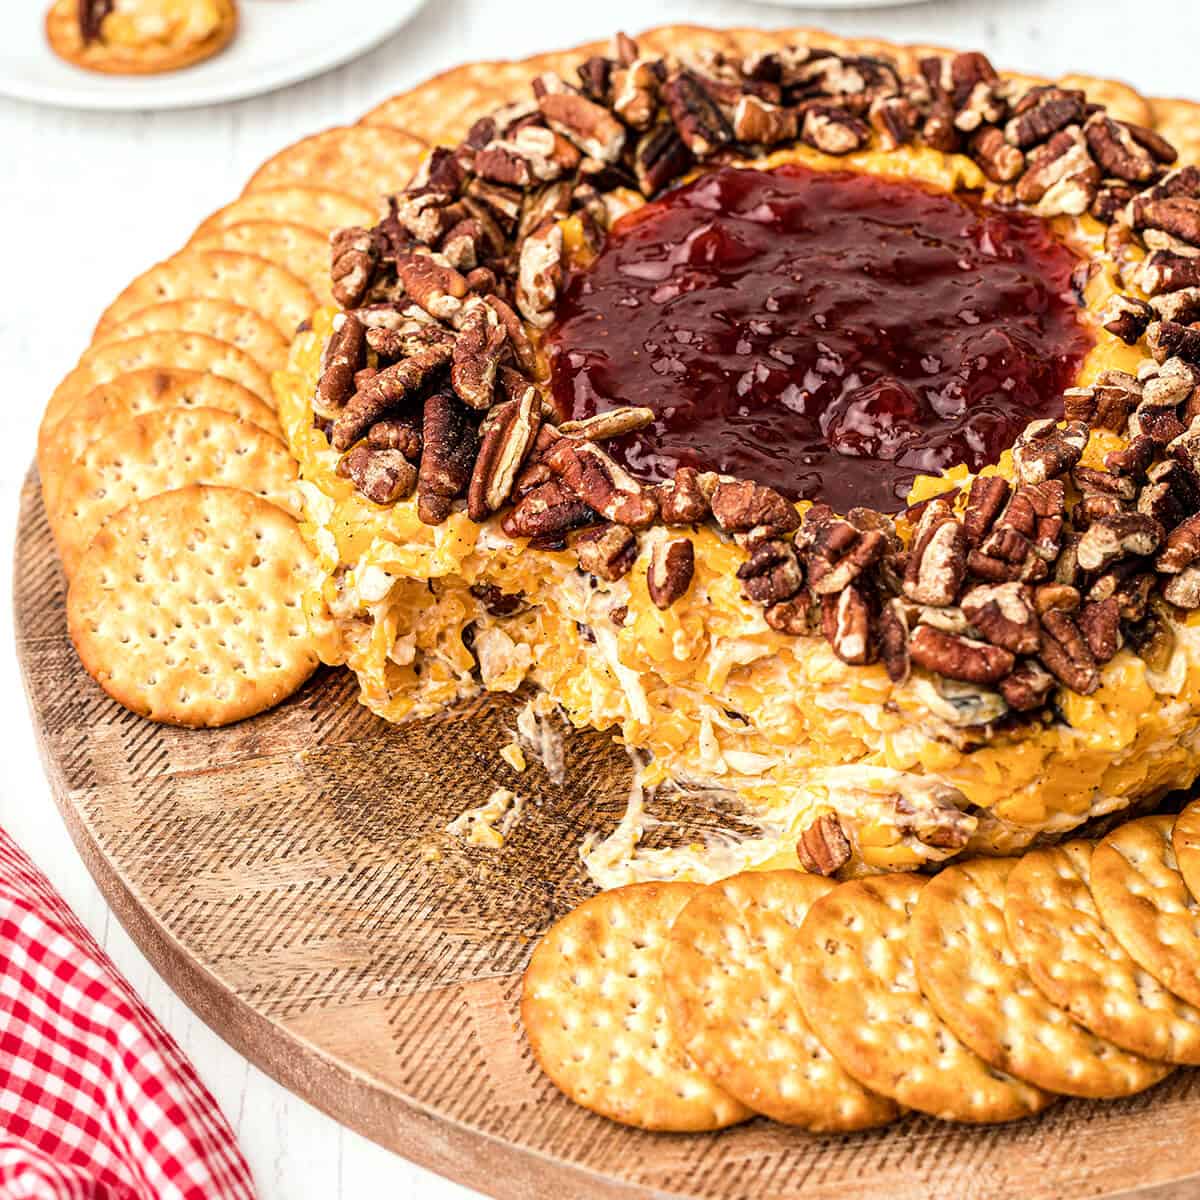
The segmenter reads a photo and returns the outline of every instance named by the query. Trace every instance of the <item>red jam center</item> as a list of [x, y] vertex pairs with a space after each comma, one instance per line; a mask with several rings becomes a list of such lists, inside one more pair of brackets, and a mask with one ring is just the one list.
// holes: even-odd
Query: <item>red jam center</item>
[[1071, 386], [1093, 339], [1079, 322], [1070, 279], [1080, 260], [1037, 219], [901, 180], [787, 165], [768, 172], [723, 167], [618, 221], [595, 263], [568, 276], [549, 343], [554, 399], [565, 417], [583, 418], [624, 404], [649, 406], [658, 416], [651, 427], [608, 444], [609, 451], [640, 480], [663, 480], [682, 464], [754, 479], [796, 498], [820, 498], [842, 512], [857, 504], [896, 512], [915, 476], [966, 462], [973, 470], [994, 461], [1032, 418], [1062, 415], [1061, 390]]

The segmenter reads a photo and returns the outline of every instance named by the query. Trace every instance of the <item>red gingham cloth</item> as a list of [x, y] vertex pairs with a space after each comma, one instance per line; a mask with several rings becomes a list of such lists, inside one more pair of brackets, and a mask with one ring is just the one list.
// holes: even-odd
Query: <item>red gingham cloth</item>
[[254, 1200], [254, 1183], [229, 1126], [187, 1059], [39, 870], [0, 829], [0, 1200]]

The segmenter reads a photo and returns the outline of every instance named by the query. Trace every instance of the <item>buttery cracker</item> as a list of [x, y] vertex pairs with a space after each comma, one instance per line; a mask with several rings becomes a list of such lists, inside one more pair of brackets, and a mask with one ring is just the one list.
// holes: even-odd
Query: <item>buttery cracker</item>
[[204, 334], [234, 346], [248, 354], [268, 373], [281, 369], [287, 362], [289, 343], [274, 324], [252, 309], [225, 300], [202, 298], [190, 298], [157, 304], [142, 310], [125, 319], [107, 333], [103, 342], [123, 340], [149, 333], [178, 331]]
[[671, 1035], [663, 983], [662, 960], [672, 924], [686, 903], [700, 891], [700, 885], [684, 883], [641, 883], [614, 889], [590, 898], [548, 930], [534, 952], [524, 978], [521, 1017], [535, 1057], [547, 1076], [573, 1101], [616, 1122], [650, 1130], [695, 1132], [719, 1129], [747, 1119], [753, 1114], [698, 1069]]
[[1152, 98], [1150, 102], [1154, 129], [1173, 144], [1178, 152], [1180, 162], [1193, 164], [1200, 163], [1200, 102], [1182, 99]]
[[1056, 81], [1059, 88], [1084, 91], [1088, 101], [1105, 107], [1110, 118], [1143, 126], [1152, 126], [1154, 119], [1152, 109], [1146, 97], [1124, 82], [1082, 74], [1072, 73], [1061, 77]]
[[1171, 840], [1176, 818], [1159, 814], [1131, 821], [1111, 831], [1097, 846], [1092, 857], [1090, 887], [1101, 918], [1130, 957], [1169, 990], [1192, 1005], [1200, 1007], [1200, 907], [1179, 872]]
[[201, 250], [226, 250], [256, 255], [282, 266], [304, 282], [323, 306], [338, 307], [331, 293], [330, 266], [330, 249], [328, 237], [305, 226], [270, 220], [254, 220], [225, 226], [202, 237], [192, 238], [191, 247]]
[[864, 1088], [841, 1068], [807, 1025], [796, 993], [795, 954], [799, 928], [813, 903], [836, 886], [827, 879], [793, 870], [743, 873], [705, 888], [690, 900], [673, 925], [664, 963], [667, 998], [673, 1036], [694, 1062], [721, 1087], [750, 1108], [777, 1121], [817, 1132], [847, 1132], [887, 1124], [900, 1114], [894, 1102]]
[[1192, 897], [1200, 900], [1200, 800], [1194, 800], [1185, 807], [1176, 818], [1172, 833], [1172, 847], [1178, 868]]
[[279, 704], [299, 688], [319, 664], [299, 596], [316, 566], [295, 522], [277, 506], [241, 490], [191, 485], [129, 506], [102, 529], [82, 560], [67, 597], [68, 629], [86, 670], [120, 704], [155, 721], [197, 727], [225, 725]]
[[1093, 844], [1081, 839], [1029, 852], [1008, 877], [1005, 899], [1006, 925], [1013, 948], [1036, 985], [1049, 999], [1098, 1035], [1144, 1057], [1180, 1064], [1200, 1064], [1200, 1012], [1162, 986], [1129, 956], [1101, 917], [1090, 890]]
[[865, 1086], [909, 1107], [943, 1119], [974, 1123], [1008, 1122], [1039, 1112], [1053, 1102], [1051, 1094], [990, 1066], [955, 1035], [921, 993], [908, 938], [909, 924], [925, 879], [905, 872], [843, 883], [814, 903], [803, 925], [797, 951], [798, 994], [810, 1026], [843, 1067]]
[[1004, 919], [1004, 887], [1017, 859], [979, 858], [945, 868], [922, 889], [910, 922], [909, 943], [922, 992], [940, 1016], [967, 1046], [992, 1066], [1049, 1091], [1089, 1098], [1113, 1098], [1135, 1094], [1161, 1081], [1172, 1068], [1128, 1052], [1090, 1032], [1043, 996], [1021, 965], [1009, 942]]
[[96, 327], [95, 336], [98, 340], [125, 319], [145, 308], [173, 300], [199, 297], [224, 300], [251, 307], [272, 322], [289, 342], [300, 324], [310, 316], [316, 307], [316, 298], [299, 278], [276, 264], [255, 256], [227, 251], [185, 250], [149, 269], [127, 286], [103, 313]]
[[148, 368], [126, 374], [100, 385], [76, 402], [39, 447], [38, 464], [47, 511], [54, 511], [61, 482], [89, 446], [145, 412], [161, 409], [202, 407], [223, 410], [253, 424], [282, 440], [282, 434], [273, 410], [244, 386], [216, 375], [175, 368]]
[[262, 189], [242, 196], [212, 214], [197, 228], [192, 238], [193, 242], [229, 225], [261, 220], [269, 220], [305, 226], [327, 236], [338, 228], [374, 223], [379, 214], [379, 203], [367, 203], [347, 193], [327, 188], [292, 185]]
[[288, 510], [294, 509], [295, 460], [280, 439], [221, 410], [204, 408], [147, 411], [86, 448], [80, 459], [70, 468], [59, 489], [57, 507], [48, 515], [66, 574], [70, 577], [94, 536], [113, 514], [127, 505], [170, 490], [196, 484], [241, 488]]
[[339, 190], [347, 192], [368, 203], [376, 204], [381, 196], [392, 194], [406, 185], [427, 149], [424, 141], [402, 130], [385, 126], [350, 126], [333, 128], [303, 139], [275, 155], [262, 165], [247, 184], [246, 192], [319, 180], [330, 180]]

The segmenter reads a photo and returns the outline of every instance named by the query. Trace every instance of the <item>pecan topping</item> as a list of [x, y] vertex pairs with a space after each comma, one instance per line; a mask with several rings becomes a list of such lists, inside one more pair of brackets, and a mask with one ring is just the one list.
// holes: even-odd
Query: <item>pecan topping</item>
[[904, 580], [904, 594], [916, 602], [931, 605], [948, 605], [954, 602], [966, 574], [967, 542], [961, 525], [955, 520], [952, 509], [944, 500], [936, 499], [928, 504], [916, 529]]
[[820, 596], [837, 594], [882, 559], [888, 548], [887, 534], [877, 529], [860, 529], [850, 522], [832, 517], [823, 506], [814, 506], [806, 515], [797, 544], [806, 554], [810, 583], [815, 593]]
[[1139, 341], [1154, 317], [1154, 311], [1149, 304], [1144, 301], [1115, 292], [1110, 299], [1101, 318], [1104, 328], [1127, 344], [1132, 345]]
[[796, 850], [799, 861], [807, 872], [828, 877], [833, 875], [849, 861], [853, 851], [836, 813], [823, 813], [804, 829], [798, 840]]
[[1080, 593], [1076, 587], [1056, 582], [1038, 586], [1034, 593], [1034, 605], [1039, 616], [1051, 610], [1058, 610], [1070, 612], [1078, 611], [1081, 601]]
[[1097, 162], [1107, 175], [1130, 182], [1147, 182], [1159, 174], [1159, 166], [1153, 154], [1136, 141], [1129, 126], [1098, 113], [1087, 120], [1084, 130], [1088, 146]]
[[962, 609], [968, 619], [982, 634], [987, 641], [1019, 655], [1036, 654], [1039, 644], [1039, 625], [1027, 587], [1016, 581], [992, 586], [983, 585], [972, 588], [963, 598]]
[[400, 451], [392, 449], [376, 449], [361, 443], [352, 449], [339, 460], [336, 473], [351, 480], [359, 493], [377, 505], [389, 505], [410, 495], [417, 484], [417, 470]]
[[694, 524], [703, 520], [711, 513], [710, 498], [716, 488], [716, 477], [711, 475], [702, 475], [692, 467], [681, 467], [676, 470], [673, 479], [660, 485], [658, 492], [661, 517], [666, 524], [675, 526]]
[[1077, 546], [1078, 566], [1087, 571], [1103, 570], [1119, 559], [1131, 556], [1146, 556], [1154, 553], [1162, 542], [1163, 531], [1158, 522], [1140, 513], [1125, 513], [1099, 518], [1088, 527]]
[[1053, 420], [1040, 420], [1033, 422], [1019, 435], [1013, 448], [1013, 460], [1019, 477], [1023, 483], [1040, 483], [1066, 473], [1079, 461], [1088, 439], [1088, 428], [1080, 422], [1072, 422], [1060, 429]]
[[367, 444], [374, 449], [389, 449], [398, 450], [411, 462], [415, 462], [419, 459], [422, 448], [422, 440], [419, 424], [412, 414], [400, 417], [384, 418], [374, 423], [367, 432]]
[[795, 597], [770, 606], [764, 611], [764, 617], [769, 627], [778, 632], [792, 636], [813, 636], [822, 629], [822, 620], [807, 593], [800, 593]]
[[908, 623], [904, 607], [901, 601], [893, 599], [884, 606], [878, 622], [879, 653], [889, 677], [894, 683], [903, 683], [909, 677], [911, 663], [908, 645]]
[[712, 512], [721, 528], [730, 533], [748, 532], [757, 528], [762, 528], [776, 534], [792, 532], [800, 525], [800, 517], [795, 508], [783, 495], [771, 488], [749, 481], [721, 482], [717, 486], [711, 498]]
[[1142, 263], [1136, 274], [1138, 285], [1151, 297], [1185, 288], [1200, 286], [1200, 258], [1178, 254], [1168, 250], [1155, 250]]
[[429, 384], [449, 363], [451, 356], [449, 346], [432, 345], [404, 360], [382, 370], [351, 398], [335, 419], [331, 439], [334, 449], [346, 450], [376, 421]]
[[637, 558], [638, 546], [636, 535], [630, 530], [620, 525], [608, 524], [584, 532], [576, 541], [575, 548], [580, 568], [586, 572], [613, 583], [628, 574]]
[[360, 305], [371, 287], [380, 255], [378, 242], [370, 231], [357, 227], [349, 227], [335, 231], [331, 237], [332, 266], [331, 271], [331, 289], [335, 299], [346, 309]]
[[1022, 150], [1047, 140], [1054, 133], [1082, 120], [1085, 112], [1085, 98], [1082, 92], [1065, 90], [1052, 86], [1030, 89], [1014, 109], [1015, 114], [1005, 127], [1005, 136], [1010, 143]]
[[969, 153], [979, 164], [986, 176], [995, 182], [1007, 183], [1017, 179], [1025, 169], [1025, 156], [1022, 151], [1008, 142], [1001, 131], [994, 126], [985, 126], [977, 131], [969, 141]]
[[1001, 694], [1010, 707], [1019, 712], [1030, 712], [1044, 707], [1056, 685], [1055, 678], [1038, 663], [1032, 660], [1025, 660], [1016, 667], [1010, 676], [1000, 681], [999, 688]]
[[538, 104], [542, 114], [550, 128], [572, 142], [589, 158], [604, 162], [615, 162], [620, 156], [625, 140], [625, 129], [606, 109], [580, 94], [564, 91], [559, 93], [550, 92], [539, 97]]
[[826, 596], [822, 598], [822, 625], [824, 633], [834, 652], [840, 659], [851, 664], [863, 664], [870, 660], [870, 614], [867, 602], [861, 591], [854, 585], [849, 585], [837, 596]]
[[648, 407], [630, 406], [599, 413], [589, 418], [567, 421], [557, 427], [562, 435], [596, 441], [600, 441], [625, 435], [651, 425], [656, 417], [654, 411]]
[[504, 593], [495, 584], [475, 584], [469, 589], [472, 595], [476, 597], [490, 615], [501, 618], [514, 615], [524, 607], [524, 599], [521, 593]]
[[963, 812], [960, 806], [967, 803], [966, 796], [957, 789], [946, 787], [896, 795], [894, 803], [897, 829], [914, 837], [925, 845], [954, 852], [965, 846], [977, 824], [976, 820]]
[[694, 574], [694, 550], [692, 541], [685, 537], [678, 537], [656, 543], [653, 547], [647, 577], [647, 587], [651, 600], [661, 610], [667, 609], [687, 592]]
[[647, 528], [657, 516], [657, 505], [651, 493], [647, 491], [593, 443], [563, 437], [559, 439], [544, 457], [546, 463], [572, 494], [607, 519], [636, 530]]
[[1031, 207], [1040, 216], [1081, 215], [1089, 209], [1099, 185], [1100, 174], [1088, 151], [1087, 145], [1078, 129], [1073, 127], [1061, 131], [1030, 153], [1025, 173], [1015, 185], [1016, 198]]
[[863, 147], [870, 138], [870, 128], [866, 123], [839, 106], [822, 104], [809, 107], [805, 113], [801, 134], [803, 141], [824, 153], [832, 155], [845, 155]]
[[510, 536], [537, 539], [559, 539], [572, 529], [594, 523], [597, 518], [595, 512], [575, 496], [558, 479], [551, 479], [527, 491], [505, 517], [502, 523], [503, 531]]
[[473, 301], [465, 312], [458, 336], [454, 344], [450, 383], [458, 396], [472, 408], [486, 410], [493, 402], [496, 377], [500, 359], [507, 342], [507, 331], [500, 323], [495, 310], [482, 301]]
[[553, 310], [562, 280], [563, 234], [560, 225], [549, 224], [526, 237], [521, 247], [516, 294], [517, 307], [528, 322], [538, 328], [548, 328], [553, 321]]
[[536, 390], [529, 386], [521, 400], [508, 401], [492, 409], [481, 428], [479, 453], [475, 461], [468, 490], [468, 514], [472, 521], [481, 522], [507, 502], [512, 493], [517, 475], [532, 448], [541, 424], [540, 404]]
[[1093, 693], [1099, 686], [1099, 675], [1095, 658], [1082, 632], [1070, 614], [1057, 610], [1051, 610], [1042, 616], [1043, 627], [1039, 656], [1043, 664], [1059, 681], [1072, 690], [1084, 695]]
[[683, 143], [690, 152], [700, 158], [708, 157], [718, 149], [734, 140], [734, 135], [724, 115], [694, 74], [684, 69], [671, 75], [662, 86], [661, 93], [671, 119]]
[[1133, 224], [1136, 229], [1158, 229], [1193, 246], [1200, 246], [1200, 200], [1189, 197], [1173, 197], [1158, 199], [1139, 197], [1134, 200], [1132, 207]]
[[1200, 328], [1195, 325], [1186, 326], [1178, 322], [1164, 321], [1151, 323], [1147, 333], [1147, 341], [1156, 358], [1161, 359], [1171, 355], [1177, 356], [1191, 363], [1200, 363]]
[[1190, 565], [1170, 578], [1163, 589], [1163, 595], [1169, 603], [1186, 610], [1194, 610], [1200, 607], [1200, 566]]
[[441, 391], [433, 394], [425, 401], [422, 433], [424, 446], [418, 474], [418, 515], [425, 524], [440, 524], [450, 512], [453, 500], [465, 491], [470, 480], [478, 446], [478, 434], [469, 419], [469, 409], [451, 392]]
[[627, 66], [612, 73], [613, 110], [627, 125], [636, 130], [644, 130], [652, 124], [657, 107], [660, 72], [656, 63], [648, 59], [636, 59]]
[[438, 264], [431, 255], [411, 253], [398, 256], [395, 263], [398, 280], [407, 294], [422, 308], [436, 318], [449, 319], [457, 315], [468, 290], [464, 277], [451, 266]]
[[355, 391], [355, 376], [366, 364], [366, 344], [365, 329], [351, 313], [340, 313], [333, 319], [333, 331], [324, 351], [322, 371], [313, 400], [313, 411], [319, 417], [330, 420], [334, 419]]
[[968, 495], [967, 504], [963, 517], [963, 531], [968, 546], [976, 547], [993, 525], [1009, 498], [1010, 488], [1006, 480], [999, 476], [977, 476], [972, 482]]
[[1077, 624], [1096, 661], [1101, 664], [1110, 660], [1120, 648], [1122, 641], [1120, 628], [1121, 604], [1117, 598], [1113, 597], [1106, 600], [1087, 604], [1079, 612]]
[[753, 602], [762, 605], [771, 605], [790, 598], [798, 592], [803, 584], [803, 572], [793, 549], [787, 542], [780, 539], [769, 539], [756, 546], [749, 559], [737, 569], [737, 578], [741, 580], [746, 597]]
[[752, 95], [744, 95], [739, 98], [733, 117], [733, 129], [738, 141], [768, 145], [795, 139], [798, 131], [798, 119], [795, 111], [771, 104]]
[[922, 623], [913, 631], [909, 643], [909, 651], [912, 661], [925, 668], [951, 679], [980, 684], [996, 683], [1010, 674], [1015, 662], [1013, 654], [1006, 649], [973, 639], [944, 632]]
[[1156, 561], [1156, 570], [1168, 574], [1178, 574], [1200, 559], [1200, 513], [1195, 513], [1174, 528], [1168, 535], [1164, 546]]
[[673, 180], [688, 170], [694, 161], [692, 153], [671, 124], [661, 123], [655, 126], [640, 139], [635, 150], [634, 167], [639, 188], [646, 196], [651, 197]]

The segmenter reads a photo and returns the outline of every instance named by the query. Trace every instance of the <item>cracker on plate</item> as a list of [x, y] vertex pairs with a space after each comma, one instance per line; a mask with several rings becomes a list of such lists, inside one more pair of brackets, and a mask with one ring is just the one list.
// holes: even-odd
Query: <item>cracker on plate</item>
[[1154, 1085], [1170, 1073], [1171, 1067], [1131, 1053], [1093, 1034], [1048, 1000], [1033, 983], [1009, 943], [1004, 917], [1004, 889], [1016, 859], [979, 858], [946, 867], [923, 888], [910, 922], [909, 943], [922, 992], [949, 1027], [984, 1060], [999, 1069], [1049, 1091], [1090, 1098], [1112, 1098], [1134, 1094]]
[[285, 700], [305, 682], [319, 663], [300, 600], [304, 580], [314, 569], [314, 560], [294, 520], [275, 505], [236, 488], [188, 486], [127, 507], [103, 528], [84, 556], [67, 595], [68, 630], [86, 670], [120, 704], [155, 721], [195, 727], [224, 725], [253, 715]]
[[794, 870], [743, 873], [706, 887], [691, 899], [673, 924], [664, 962], [667, 1001], [673, 1035], [693, 1061], [720, 1086], [750, 1108], [777, 1121], [817, 1132], [847, 1132], [886, 1124], [900, 1115], [896, 1103], [868, 1090], [847, 1074], [814, 1034], [804, 1017], [797, 994], [794, 967], [799, 928], [813, 903], [836, 886], [824, 878]]
[[194, 237], [189, 245], [198, 250], [226, 250], [256, 255], [282, 266], [303, 281], [323, 306], [338, 307], [331, 293], [330, 248], [328, 237], [302, 225], [263, 219], [227, 225], [200, 237]]
[[842, 1066], [865, 1086], [911, 1108], [948, 1120], [975, 1123], [1007, 1122], [1039, 1112], [1054, 1101], [1051, 1094], [992, 1067], [965, 1045], [939, 1016], [920, 991], [908, 937], [910, 918], [926, 880], [920, 876], [904, 872], [843, 883], [814, 903], [802, 927], [797, 958], [798, 993], [809, 1025]]
[[378, 218], [381, 206], [379, 202], [367, 203], [347, 193], [328, 188], [295, 184], [261, 189], [241, 196], [205, 219], [193, 234], [192, 242], [229, 225], [261, 220], [270, 220], [309, 227], [326, 236], [342, 227], [373, 224]]
[[295, 460], [280, 439], [226, 412], [207, 408], [176, 408], [145, 412], [87, 447], [79, 461], [71, 465], [58, 490], [58, 503], [49, 518], [67, 576], [72, 576], [85, 550], [108, 519], [128, 504], [195, 483], [243, 489], [290, 511], [295, 507], [293, 487], [297, 471]]
[[1038, 988], [1053, 1002], [1099, 1036], [1146, 1057], [1179, 1064], [1200, 1064], [1200, 1011], [1173, 994], [1130, 958], [1102, 919], [1089, 889], [1093, 844], [1081, 839], [1028, 853], [1008, 876], [1005, 899], [1006, 925], [1013, 948]]
[[535, 1057], [547, 1076], [574, 1102], [618, 1122], [650, 1130], [693, 1132], [716, 1130], [747, 1119], [753, 1114], [694, 1065], [671, 1033], [663, 985], [662, 960], [672, 923], [701, 886], [687, 883], [641, 883], [610, 890], [588, 899], [548, 930], [535, 949], [524, 978], [520, 1017]]

